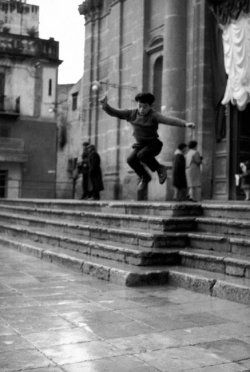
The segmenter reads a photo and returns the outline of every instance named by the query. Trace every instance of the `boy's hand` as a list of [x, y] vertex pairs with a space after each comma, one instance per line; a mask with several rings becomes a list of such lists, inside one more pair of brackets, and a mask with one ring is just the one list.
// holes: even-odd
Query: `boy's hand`
[[195, 128], [195, 123], [191, 122], [187, 122], [186, 125], [186, 127], [193, 128]]
[[106, 105], [108, 101], [107, 95], [106, 95], [99, 100], [99, 101], [102, 105]]

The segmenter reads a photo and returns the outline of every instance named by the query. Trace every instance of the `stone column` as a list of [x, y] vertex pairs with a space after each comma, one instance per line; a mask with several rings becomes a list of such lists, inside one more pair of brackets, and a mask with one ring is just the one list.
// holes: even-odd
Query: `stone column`
[[[162, 113], [165, 114], [185, 119], [186, 99], [186, 38], [187, 9], [186, 0], [169, 0], [165, 2], [164, 48], [163, 69], [162, 103]], [[169, 126], [165, 126], [161, 125], [159, 133], [164, 143], [163, 150], [161, 154], [161, 160], [166, 163], [172, 161], [174, 151], [179, 143], [185, 140], [185, 129]]]

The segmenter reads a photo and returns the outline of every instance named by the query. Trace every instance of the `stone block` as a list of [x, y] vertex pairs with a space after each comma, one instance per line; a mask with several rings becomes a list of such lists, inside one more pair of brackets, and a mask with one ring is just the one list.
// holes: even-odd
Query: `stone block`
[[217, 280], [212, 293], [213, 296], [232, 301], [243, 303], [249, 305], [250, 303], [250, 287], [244, 286], [244, 282], [240, 285], [232, 284], [225, 281]]
[[83, 262], [82, 268], [81, 268], [83, 273], [93, 276], [97, 278], [109, 281], [110, 277], [110, 268], [100, 264], [88, 262]]

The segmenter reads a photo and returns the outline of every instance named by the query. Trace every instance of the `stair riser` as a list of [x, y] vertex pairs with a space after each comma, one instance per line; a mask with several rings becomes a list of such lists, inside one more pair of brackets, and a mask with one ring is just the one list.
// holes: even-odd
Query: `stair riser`
[[[155, 253], [149, 252], [148, 254], [144, 252], [142, 256], [142, 251], [126, 252], [122, 250], [114, 249], [116, 250], [111, 250], [103, 246], [94, 245], [90, 242], [85, 244], [80, 244], [76, 242], [70, 241], [70, 239], [63, 239], [57, 238], [50, 236], [45, 236], [41, 234], [30, 233], [29, 231], [18, 231], [11, 229], [4, 229], [5, 234], [8, 234], [8, 236], [17, 238], [22, 239], [26, 239], [30, 241], [30, 242], [34, 241], [40, 244], [49, 245], [64, 249], [69, 249], [76, 252], [81, 252], [82, 254], [91, 256], [95, 257], [99, 257], [111, 260], [125, 263], [137, 266], [164, 265], [162, 264], [175, 265], [180, 262], [178, 253], [172, 252], [168, 252], [164, 253], [156, 252]], [[0, 231], [1, 233], [1, 226]]]
[[88, 211], [95, 212], [118, 214], [128, 214], [152, 216], [172, 217], [189, 216], [200, 216], [202, 213], [201, 205], [188, 203], [187, 204], [181, 203], [152, 203], [148, 202], [144, 203], [138, 202], [133, 203], [129, 202], [97, 201], [99, 202], [91, 201], [81, 201], [71, 200], [67, 201], [49, 200], [44, 201], [44, 200], [17, 199], [13, 200], [8, 199], [4, 199], [0, 202], [2, 206], [22, 206], [26, 205], [30, 208], [42, 208], [60, 210]]
[[231, 253], [239, 256], [246, 257], [246, 256], [250, 257], [250, 245], [248, 246], [243, 243], [242, 244], [238, 243], [233, 243], [228, 240], [224, 239], [220, 241], [211, 241], [207, 240], [197, 239], [190, 238], [189, 243], [189, 247], [196, 249], [207, 250], [215, 251], [216, 252], [220, 252]]
[[[44, 212], [32, 211], [32, 216], [33, 220], [36, 216], [40, 219], [44, 219], [48, 223], [51, 221], [61, 221], [78, 224], [82, 224], [95, 226], [108, 228], [127, 229], [139, 231], [149, 231], [161, 233], [165, 232], [180, 231], [187, 231], [195, 229], [195, 221], [180, 221], [176, 220], [170, 221], [164, 222], [166, 221], [155, 221], [135, 220], [127, 218], [121, 218], [117, 216], [106, 216], [80, 215], [64, 213], [56, 213], [56, 211]], [[10, 213], [9, 215], [6, 214], [12, 212], [5, 209], [1, 208], [0, 212], [5, 214], [0, 214], [0, 221], [4, 222], [6, 220], [10, 221], [10, 223], [20, 223], [18, 224], [27, 223], [22, 219], [23, 215], [27, 220], [31, 216], [31, 211], [21, 211], [13, 210], [14, 216], [13, 218]], [[20, 218], [20, 222], [17, 222], [17, 219], [16, 215], [17, 213], [21, 214]]]
[[63, 235], [77, 237], [90, 240], [106, 241], [126, 245], [139, 247], [143, 249], [160, 248], [164, 248], [169, 246], [174, 247], [184, 246], [186, 242], [186, 237], [174, 237], [157, 236], [152, 235], [146, 237], [137, 233], [131, 232], [125, 233], [118, 230], [109, 231], [108, 229], [103, 229], [91, 227], [70, 226], [57, 223], [47, 222], [43, 222], [32, 220], [18, 219], [10, 217], [2, 220], [3, 224], [6, 221], [11, 224], [18, 226], [24, 226], [28, 229], [30, 227], [38, 229], [42, 229], [52, 234], [61, 234]]
[[189, 242], [189, 246], [192, 248], [204, 250], [210, 250], [218, 252], [231, 252], [232, 247], [231, 247], [230, 243], [226, 240], [220, 241], [213, 241], [198, 239], [194, 239], [190, 238]]
[[203, 232], [214, 233], [222, 235], [224, 234], [227, 235], [231, 235], [241, 237], [247, 236], [245, 237], [250, 237], [250, 223], [249, 226], [243, 226], [237, 225], [239, 226], [233, 226], [233, 222], [232, 221], [232, 225], [218, 224], [208, 223], [210, 224], [199, 222], [197, 228], [198, 231]]
[[182, 256], [181, 261], [181, 263], [183, 266], [195, 268], [195, 269], [208, 270], [211, 272], [218, 272], [220, 273], [238, 277], [242, 277], [249, 279], [250, 277], [250, 268], [245, 266], [246, 265], [239, 265], [235, 263], [229, 262], [225, 259], [218, 260], [211, 257], [210, 259], [204, 258], [205, 259], [194, 257], [188, 257]]
[[236, 287], [232, 285], [221, 280], [203, 278], [191, 275], [188, 275], [184, 273], [180, 273], [170, 269], [168, 275], [168, 284], [175, 286], [180, 287], [194, 291], [200, 293], [209, 295], [215, 297], [241, 303], [248, 305], [250, 304], [250, 288], [244, 288]]
[[217, 208], [219, 209], [214, 209], [204, 208], [203, 211], [203, 216], [205, 217], [218, 218], [235, 219], [233, 220], [244, 219], [248, 219], [250, 214], [250, 209], [248, 209], [244, 210], [244, 207], [240, 209], [230, 209], [230, 205], [227, 209]]

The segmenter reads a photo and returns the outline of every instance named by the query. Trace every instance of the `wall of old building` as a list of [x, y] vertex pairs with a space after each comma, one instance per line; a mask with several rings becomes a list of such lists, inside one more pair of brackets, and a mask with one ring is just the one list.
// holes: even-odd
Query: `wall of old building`
[[[116, 107], [135, 108], [134, 95], [140, 91], [152, 91], [156, 97], [156, 107], [163, 113], [196, 122], [196, 130], [177, 128], [160, 125], [159, 134], [165, 145], [158, 159], [170, 169], [168, 181], [160, 186], [154, 173], [148, 191], [148, 200], [172, 200], [171, 169], [173, 153], [179, 142], [198, 139], [200, 153], [204, 156], [203, 173], [203, 197], [209, 197], [211, 191], [213, 134], [213, 112], [211, 106], [211, 91], [210, 74], [209, 47], [206, 24], [208, 13], [205, 2], [198, 0], [157, 0], [139, 1], [128, 0], [124, 1], [109, 1], [97, 2], [95, 7], [85, 0], [82, 12], [85, 16], [85, 49], [83, 107], [86, 113], [84, 123], [85, 137], [89, 137], [97, 147], [102, 159], [105, 187], [103, 198], [138, 199], [136, 187], [137, 178], [126, 164], [126, 159], [130, 151], [133, 140], [129, 123], [108, 116], [99, 108], [98, 99], [107, 92], [110, 104]], [[94, 81], [103, 81], [99, 90], [94, 92], [91, 88]]]
[[[1, 1], [0, 8], [0, 22], [4, 14], [4, 21], [13, 28], [6, 29], [0, 28], [0, 156], [0, 171], [7, 175], [5, 197], [21, 197], [54, 198], [56, 194], [56, 175], [57, 131], [55, 111], [57, 96], [57, 70], [60, 63], [58, 42], [53, 39], [46, 40], [35, 37], [39, 34], [29, 34], [27, 27], [38, 26], [39, 8], [23, 1], [13, 1], [9, 2]], [[22, 21], [23, 27], [15, 28], [18, 19]]]

